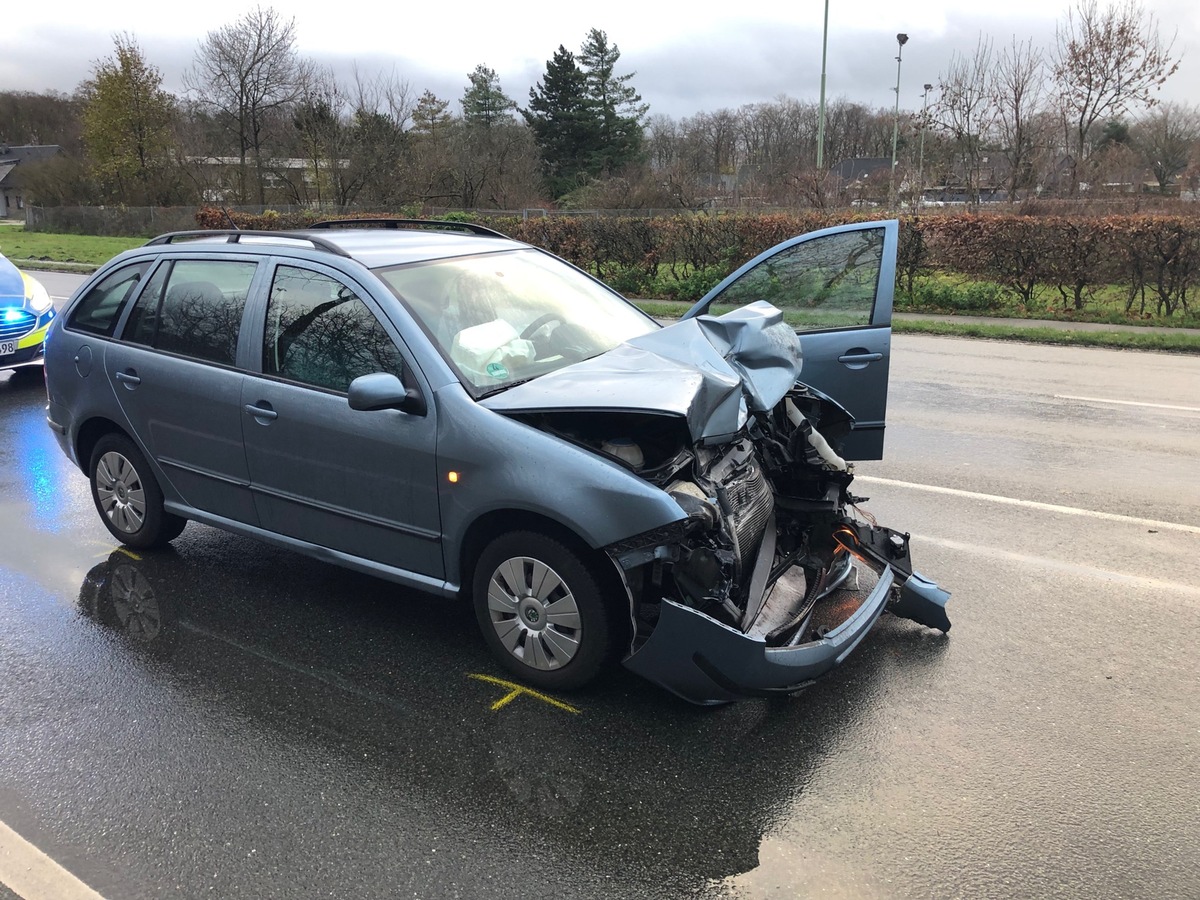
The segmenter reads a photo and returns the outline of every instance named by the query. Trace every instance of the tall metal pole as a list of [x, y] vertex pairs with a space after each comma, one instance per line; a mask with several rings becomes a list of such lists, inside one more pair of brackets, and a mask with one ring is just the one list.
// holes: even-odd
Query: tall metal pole
[[894, 208], [896, 204], [895, 181], [895, 173], [897, 158], [899, 101], [900, 91], [900, 73], [902, 57], [902, 48], [908, 40], [908, 34], [900, 33], [896, 36], [898, 44], [897, 66], [896, 99], [894, 114], [894, 123], [891, 166], [889, 185], [889, 206]]
[[933, 86], [929, 83], [924, 83], [923, 108], [921, 124], [918, 175], [918, 192], [916, 200], [916, 206], [919, 211], [923, 203], [924, 186], [923, 177], [923, 158], [925, 135], [928, 121], [927, 117], [928, 95]]
[[825, 0], [820, 85], [816, 164], [819, 171], [823, 168], [826, 92], [826, 76], [829, 0]]

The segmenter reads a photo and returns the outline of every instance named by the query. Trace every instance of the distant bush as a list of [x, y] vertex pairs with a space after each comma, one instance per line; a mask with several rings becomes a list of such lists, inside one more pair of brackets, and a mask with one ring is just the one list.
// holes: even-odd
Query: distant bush
[[974, 281], [958, 284], [944, 278], [921, 278], [915, 282], [911, 291], [898, 292], [896, 299], [896, 308], [917, 311], [959, 312], [973, 314], [987, 314], [1002, 311], [1005, 307], [1005, 290], [995, 283]]

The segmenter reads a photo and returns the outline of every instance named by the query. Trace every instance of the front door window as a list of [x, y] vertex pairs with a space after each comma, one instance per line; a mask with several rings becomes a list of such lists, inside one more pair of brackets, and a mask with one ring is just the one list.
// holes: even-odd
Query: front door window
[[279, 266], [272, 285], [264, 333], [263, 373], [345, 394], [352, 379], [366, 374], [387, 372], [403, 378], [403, 360], [392, 339], [362, 300], [346, 285], [322, 273], [289, 266]]
[[762, 299], [783, 310], [789, 324], [801, 331], [871, 325], [883, 258], [885, 229], [880, 227], [843, 232], [796, 244], [771, 256], [730, 284], [713, 299], [710, 312], [722, 312]]

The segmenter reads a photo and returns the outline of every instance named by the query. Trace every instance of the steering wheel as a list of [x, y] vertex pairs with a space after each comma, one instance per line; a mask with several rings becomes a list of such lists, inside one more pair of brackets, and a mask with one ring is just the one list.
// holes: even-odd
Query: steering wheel
[[524, 340], [530, 340], [536, 333], [547, 325], [553, 322], [561, 322], [561, 318], [559, 314], [555, 313], [547, 313], [540, 316], [527, 326], [520, 334], [520, 338]]

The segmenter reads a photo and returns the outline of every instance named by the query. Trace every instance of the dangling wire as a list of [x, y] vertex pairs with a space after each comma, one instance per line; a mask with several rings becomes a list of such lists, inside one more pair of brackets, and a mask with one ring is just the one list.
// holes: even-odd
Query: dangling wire
[[878, 527], [877, 519], [869, 512], [861, 508], [855, 504], [850, 504], [850, 508], [853, 509], [856, 514], [860, 516], [873, 527]]

